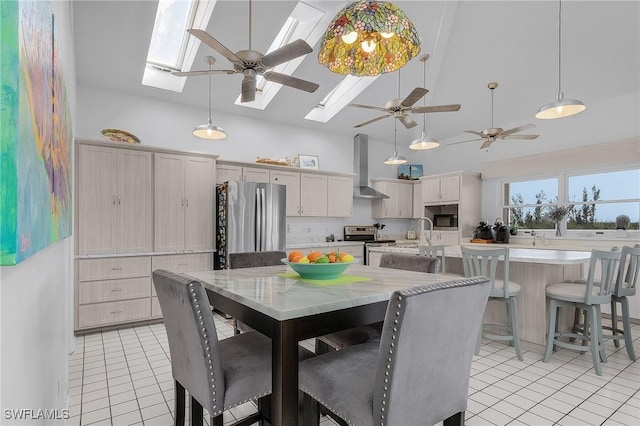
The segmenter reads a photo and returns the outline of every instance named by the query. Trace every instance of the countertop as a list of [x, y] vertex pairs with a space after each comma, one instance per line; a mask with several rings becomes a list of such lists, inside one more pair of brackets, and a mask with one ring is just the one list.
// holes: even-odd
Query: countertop
[[[560, 250], [532, 248], [516, 248], [509, 246], [509, 250], [510, 262], [550, 264], [555, 264], [559, 265], [566, 264], [580, 264], [589, 262], [591, 254], [590, 251], [582, 251]], [[372, 252], [389, 253], [387, 252], [397, 253], [418, 254], [418, 248], [390, 246], [381, 246], [377, 247], [370, 247], [369, 251]], [[460, 246], [447, 246], [445, 249], [445, 257], [462, 258]], [[487, 248], [505, 247], [507, 245], [477, 244], [465, 244], [466, 247], [471, 245], [482, 248], [488, 246]]]
[[365, 243], [358, 241], [336, 241], [334, 242], [323, 242], [301, 243], [294, 243], [286, 245], [286, 250], [297, 249], [303, 249], [315, 247], [335, 247], [353, 245], [358, 245], [362, 246]]

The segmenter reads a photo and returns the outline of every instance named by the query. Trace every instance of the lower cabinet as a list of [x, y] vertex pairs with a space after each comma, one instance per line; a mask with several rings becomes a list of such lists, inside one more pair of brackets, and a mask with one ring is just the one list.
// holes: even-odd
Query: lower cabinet
[[213, 269], [212, 253], [194, 253], [190, 254], [93, 258], [76, 260], [75, 329], [81, 331], [97, 328], [161, 318], [162, 314], [152, 281], [152, 271], [156, 269], [167, 269], [178, 273], [190, 271]]

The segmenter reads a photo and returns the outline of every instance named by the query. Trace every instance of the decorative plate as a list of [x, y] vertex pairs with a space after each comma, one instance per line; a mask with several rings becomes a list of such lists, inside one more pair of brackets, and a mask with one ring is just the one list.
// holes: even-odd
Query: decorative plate
[[141, 142], [139, 138], [131, 133], [122, 130], [116, 129], [103, 129], [100, 134], [106, 139], [110, 141], [115, 142], [133, 144], [138, 144]]

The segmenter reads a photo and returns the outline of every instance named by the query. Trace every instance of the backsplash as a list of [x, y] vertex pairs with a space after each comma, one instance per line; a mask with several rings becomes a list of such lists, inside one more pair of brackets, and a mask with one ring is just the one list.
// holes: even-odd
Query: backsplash
[[390, 219], [383, 221], [375, 221], [371, 218], [358, 220], [353, 217], [349, 218], [287, 217], [287, 229], [286, 238], [287, 244], [301, 244], [322, 242], [326, 242], [326, 237], [333, 234], [336, 241], [344, 239], [343, 231], [344, 225], [371, 225], [375, 222], [385, 224], [382, 234], [383, 238], [388, 239], [406, 239], [407, 230], [415, 228], [416, 220], [402, 219]]

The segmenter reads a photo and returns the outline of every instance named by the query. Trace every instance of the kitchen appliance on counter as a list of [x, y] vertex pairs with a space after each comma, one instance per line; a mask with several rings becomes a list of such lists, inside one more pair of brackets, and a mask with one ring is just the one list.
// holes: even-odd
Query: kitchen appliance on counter
[[377, 239], [377, 230], [375, 226], [364, 226], [348, 225], [344, 227], [344, 241], [353, 241], [364, 242], [364, 255], [365, 265], [369, 264], [368, 257], [369, 259], [369, 247], [388, 245], [395, 243], [395, 240], [385, 240]]
[[458, 214], [434, 214], [433, 227], [434, 230], [453, 231], [458, 230]]
[[234, 253], [262, 251], [285, 250], [286, 240], [286, 186], [274, 184], [230, 181], [216, 186], [216, 201], [217, 205], [216, 214], [216, 246], [217, 250], [214, 257], [214, 269], [223, 269], [228, 268], [228, 254]]

